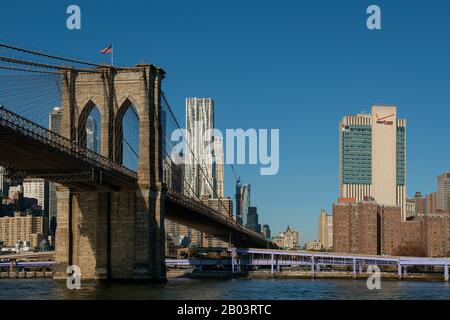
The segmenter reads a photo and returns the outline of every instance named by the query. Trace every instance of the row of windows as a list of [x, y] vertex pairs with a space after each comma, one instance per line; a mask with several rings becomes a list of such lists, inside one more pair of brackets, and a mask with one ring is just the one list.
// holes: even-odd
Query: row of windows
[[397, 174], [396, 178], [397, 182], [397, 185], [405, 185], [405, 173], [406, 169], [405, 158], [406, 133], [405, 127], [397, 127], [397, 151], [396, 149], [397, 156], [396, 154], [397, 159], [396, 164]]
[[359, 141], [363, 142], [370, 143], [371, 139], [371, 135], [364, 134], [348, 133], [344, 133], [344, 138], [349, 141]]
[[[342, 147], [343, 151], [342, 170], [344, 183], [349, 184], [371, 184], [371, 126], [345, 126], [345, 131], [343, 133]], [[397, 170], [397, 185], [405, 185], [405, 127], [397, 127], [397, 143], [396, 147], [397, 157], [396, 166]]]
[[362, 125], [347, 125], [343, 128], [347, 131], [354, 132], [371, 132], [371, 128], [370, 126]]
[[342, 165], [343, 179], [343, 183], [348, 184], [371, 184], [371, 168], [372, 164], [371, 153], [371, 145], [372, 141], [371, 136], [371, 130], [370, 126], [346, 126], [343, 135], [342, 143], [343, 155]]
[[351, 158], [352, 159], [347, 159], [343, 160], [343, 163], [346, 169], [347, 168], [352, 167], [352, 165], [362, 166], [366, 165], [367, 167], [371, 167], [371, 161], [366, 160], [362, 160]]

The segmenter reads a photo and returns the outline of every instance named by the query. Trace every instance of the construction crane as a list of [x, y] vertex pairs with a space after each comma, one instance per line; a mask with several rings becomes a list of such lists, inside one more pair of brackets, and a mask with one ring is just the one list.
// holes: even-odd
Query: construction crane
[[236, 180], [236, 186], [240, 185], [241, 181], [240, 178], [241, 177], [237, 175], [235, 169], [233, 165], [231, 165], [232, 170], [235, 178]]

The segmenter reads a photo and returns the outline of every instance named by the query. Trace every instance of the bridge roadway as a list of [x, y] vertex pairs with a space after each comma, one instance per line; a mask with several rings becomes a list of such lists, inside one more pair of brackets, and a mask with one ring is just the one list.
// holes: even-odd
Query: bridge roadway
[[[8, 169], [9, 173], [12, 177], [42, 178], [68, 186], [74, 191], [111, 192], [122, 190], [135, 190], [138, 180], [137, 173], [98, 154], [82, 147], [71, 141], [0, 106], [0, 164]], [[260, 234], [246, 228], [239, 224], [231, 217], [227, 217], [196, 200], [170, 190], [166, 193], [165, 206], [165, 217], [173, 221], [214, 236], [224, 241], [229, 242], [237, 246], [256, 247], [275, 247], [273, 243], [269, 242]]]
[[172, 221], [185, 225], [214, 236], [227, 243], [231, 243], [237, 246], [259, 247], [261, 248], [276, 247], [276, 245], [264, 238], [262, 234], [257, 233], [244, 227], [235, 221], [232, 217], [228, 217], [217, 211], [197, 201], [194, 201], [188, 197], [169, 190], [166, 195], [165, 208], [165, 216]]
[[0, 163], [10, 170], [10, 176], [34, 178], [42, 178], [68, 185], [75, 190], [98, 190], [115, 191], [126, 188], [134, 188], [137, 182], [137, 173], [111, 161], [92, 151], [81, 147], [73, 142], [0, 106], [0, 145], [2, 149], [0, 156]]

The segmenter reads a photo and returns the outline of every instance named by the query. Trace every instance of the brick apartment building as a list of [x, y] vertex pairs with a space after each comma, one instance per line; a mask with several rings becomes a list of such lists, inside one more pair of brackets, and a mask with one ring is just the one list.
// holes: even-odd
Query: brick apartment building
[[13, 216], [0, 217], [0, 239], [4, 244], [5, 246], [12, 247], [19, 241], [29, 241], [32, 248], [37, 248], [42, 240], [46, 238], [48, 234], [48, 221], [47, 217], [39, 216], [34, 216], [22, 213], [17, 213]]
[[377, 255], [378, 250], [378, 239], [377, 235], [378, 225], [377, 204], [371, 200], [360, 202], [356, 202], [349, 199], [342, 200], [338, 203], [333, 205], [333, 237], [334, 251], [344, 253], [360, 253]]
[[442, 210], [438, 210], [433, 214], [419, 215], [403, 222], [401, 208], [396, 206], [380, 206], [372, 198], [367, 198], [358, 203], [353, 199], [341, 199], [333, 205], [333, 233], [334, 251], [342, 253], [398, 255], [402, 248], [414, 247], [420, 250], [424, 255], [432, 257], [445, 256], [450, 252], [450, 220], [448, 214]]

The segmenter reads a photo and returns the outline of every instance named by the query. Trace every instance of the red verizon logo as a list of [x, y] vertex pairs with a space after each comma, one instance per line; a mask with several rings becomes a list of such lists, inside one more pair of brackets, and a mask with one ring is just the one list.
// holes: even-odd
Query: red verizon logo
[[377, 119], [377, 124], [392, 125], [393, 125], [393, 121], [391, 121], [385, 120], [394, 116], [395, 116], [395, 113], [393, 114], [379, 118], [381, 117], [378, 117], [378, 114], [375, 114]]

